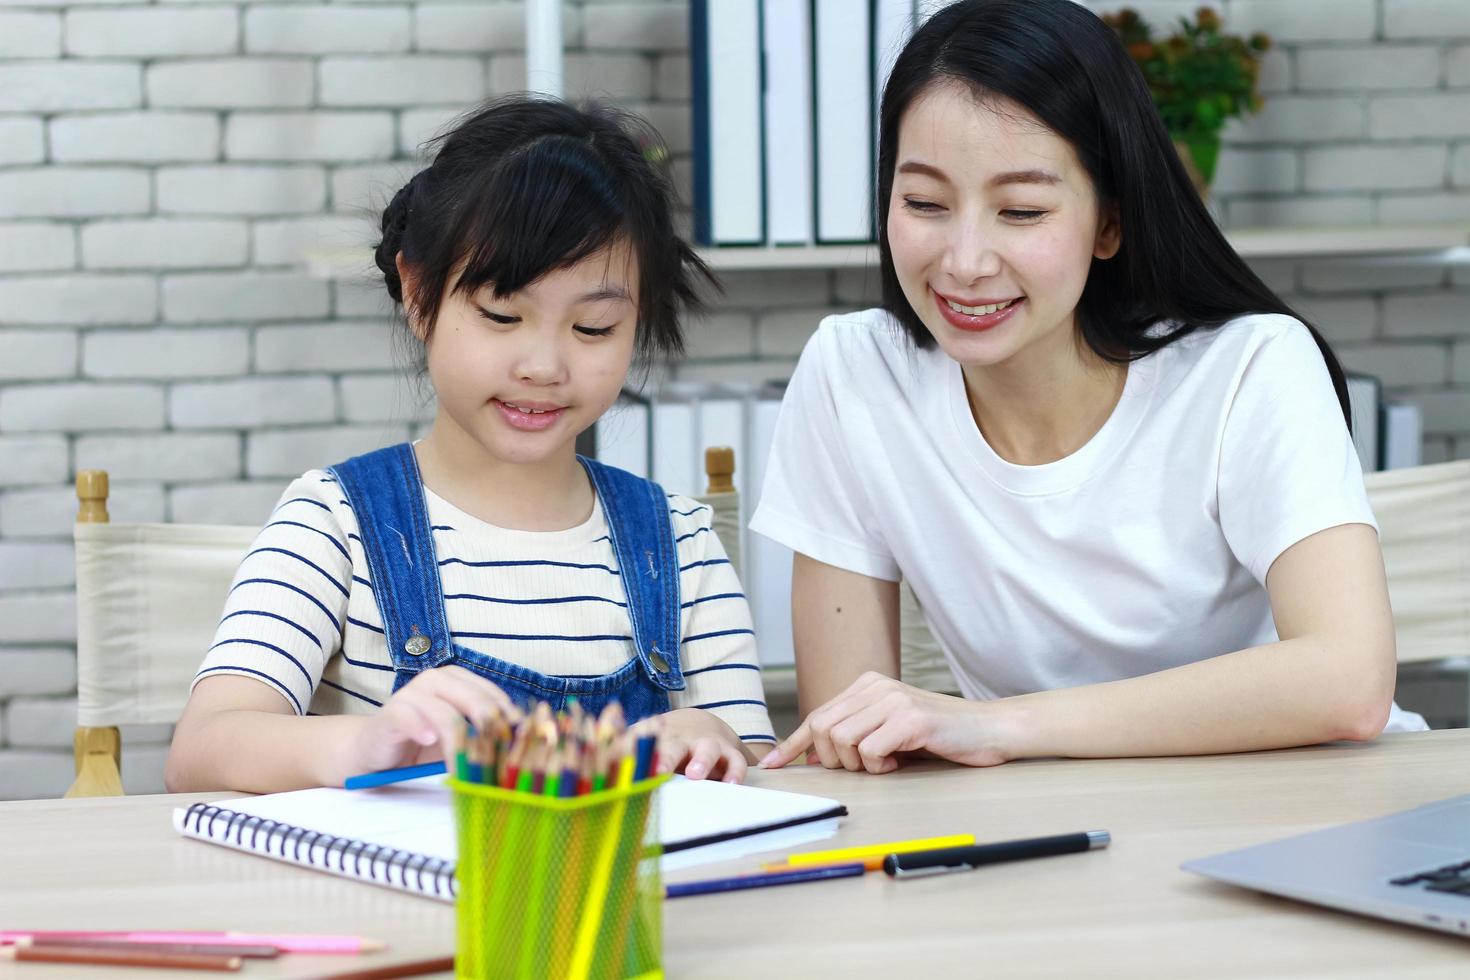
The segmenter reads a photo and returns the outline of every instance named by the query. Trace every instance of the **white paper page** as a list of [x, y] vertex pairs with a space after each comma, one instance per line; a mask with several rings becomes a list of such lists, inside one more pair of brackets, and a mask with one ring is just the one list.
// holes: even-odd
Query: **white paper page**
[[[336, 836], [386, 846], [453, 861], [458, 850], [446, 779], [442, 774], [363, 791], [323, 788], [222, 801], [215, 806]], [[665, 843], [723, 834], [821, 813], [840, 805], [833, 799], [712, 781], [694, 781], [676, 777], [659, 790], [660, 839]], [[664, 869], [682, 868], [790, 846], [831, 836], [837, 829], [836, 818], [674, 853], [663, 860]]]

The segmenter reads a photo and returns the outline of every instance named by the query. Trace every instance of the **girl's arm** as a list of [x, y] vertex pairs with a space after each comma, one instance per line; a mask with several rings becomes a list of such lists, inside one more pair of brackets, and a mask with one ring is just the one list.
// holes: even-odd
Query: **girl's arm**
[[275, 690], [246, 676], [224, 675], [206, 678], [195, 687], [175, 732], [166, 768], [166, 787], [172, 792], [219, 790], [275, 792], [318, 786], [341, 786], [350, 775], [450, 759], [459, 746], [467, 718], [477, 723], [493, 713], [512, 714], [516, 711], [508, 696], [493, 683], [455, 664], [420, 672], [372, 714], [363, 716], [298, 716]]
[[[783, 765], [810, 747], [828, 764], [884, 772], [897, 767], [897, 753], [922, 750], [970, 765], [991, 765], [1018, 758], [1050, 756], [1095, 757], [1182, 755], [1260, 750], [1342, 739], [1369, 740], [1382, 731], [1390, 709], [1395, 673], [1395, 644], [1382, 558], [1372, 527], [1351, 523], [1321, 531], [1292, 545], [1273, 562], [1266, 581], [1280, 641], [1136, 678], [977, 703], [911, 688], [878, 673], [865, 674], [809, 715], [801, 727], [766, 760], [766, 765]], [[833, 664], [841, 650], [830, 646], [815, 659]], [[833, 683], [831, 666], [818, 674], [818, 683]]]

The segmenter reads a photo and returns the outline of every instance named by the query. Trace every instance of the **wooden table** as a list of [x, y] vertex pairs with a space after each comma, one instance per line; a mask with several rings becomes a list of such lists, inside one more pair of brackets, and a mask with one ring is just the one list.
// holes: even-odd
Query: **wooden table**
[[[1205, 881], [1177, 869], [1190, 858], [1470, 792], [1470, 730], [1386, 736], [1377, 742], [1209, 758], [1030, 762], [977, 771], [930, 764], [879, 777], [802, 768], [752, 774], [753, 783], [837, 797], [852, 811], [832, 846], [970, 831], [985, 840], [1102, 828], [1113, 832], [1110, 850], [900, 882], [881, 875], [669, 902], [665, 919], [666, 968], [671, 977], [915, 976], [1056, 977], [1456, 977], [1470, 976], [1470, 941], [1281, 900]], [[389, 941], [391, 948], [372, 963], [444, 956], [453, 945], [453, 911], [446, 905], [176, 837], [168, 819], [173, 807], [220, 794], [0, 803], [0, 928], [183, 928], [360, 933]], [[291, 957], [247, 964], [245, 977], [306, 977], [369, 961], [318, 957]], [[138, 976], [132, 971], [6, 963], [0, 977]], [[681, 872], [674, 881], [751, 868], [750, 859]]]

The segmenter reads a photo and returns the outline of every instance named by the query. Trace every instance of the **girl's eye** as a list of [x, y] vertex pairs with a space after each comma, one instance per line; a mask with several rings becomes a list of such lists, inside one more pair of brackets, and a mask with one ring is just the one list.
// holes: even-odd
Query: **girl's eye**
[[1001, 212], [1005, 217], [1017, 220], [1034, 220], [1043, 216], [1048, 212], [1041, 210], [1017, 209], [1006, 209]]
[[942, 210], [942, 207], [932, 202], [925, 201], [908, 198], [904, 198], [904, 207], [909, 210], [922, 213], [933, 213]]
[[594, 337], [603, 337], [611, 334], [615, 328], [611, 326], [599, 328], [587, 327], [578, 325], [574, 325], [573, 329], [577, 332], [584, 335]]
[[509, 325], [519, 322], [519, 317], [492, 312], [483, 308], [479, 308], [480, 315], [485, 318], [495, 323], [503, 325]]

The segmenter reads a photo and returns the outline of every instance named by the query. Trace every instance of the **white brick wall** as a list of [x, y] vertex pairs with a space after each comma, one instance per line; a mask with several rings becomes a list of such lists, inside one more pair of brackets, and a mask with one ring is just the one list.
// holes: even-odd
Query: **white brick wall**
[[213, 114], [173, 112], [128, 112], [124, 113], [60, 117], [50, 122], [49, 133], [52, 158], [58, 162], [75, 163], [145, 163], [213, 160], [219, 155], [220, 124]]
[[170, 378], [226, 376], [243, 374], [248, 368], [250, 355], [250, 336], [244, 328], [184, 328], [89, 332], [83, 340], [81, 360], [83, 375], [98, 378]]
[[154, 107], [195, 108], [296, 108], [310, 106], [314, 91], [314, 63], [306, 59], [270, 58], [217, 58], [152, 63], [146, 71], [145, 86], [149, 105]]
[[141, 104], [141, 67], [134, 63], [86, 62], [60, 61], [56, 62], [20, 62], [0, 65], [0, 112], [51, 112], [77, 110], [132, 108]]
[[82, 264], [89, 269], [188, 269], [241, 266], [247, 262], [249, 246], [248, 226], [242, 221], [183, 219], [148, 219], [144, 220], [93, 222], [81, 229]]
[[[524, 87], [522, 0], [385, 0], [371, 2], [0, 0], [0, 796], [57, 795], [69, 784], [75, 634], [69, 551], [78, 467], [111, 471], [113, 519], [258, 524], [298, 473], [421, 432], [433, 408], [405, 378], [419, 355], [399, 333], [366, 247], [376, 240], [376, 210], [416, 170], [418, 146], [483, 96]], [[1271, 32], [1276, 43], [1261, 65], [1266, 112], [1228, 128], [1211, 208], [1231, 225], [1333, 225], [1470, 220], [1470, 3], [1465, 0], [1219, 0], [1229, 30]], [[1380, 375], [1391, 393], [1425, 409], [1427, 459], [1470, 457], [1470, 269], [1435, 266], [1302, 263], [1282, 258], [1253, 266], [1338, 345], [1347, 365]], [[672, 149], [675, 180], [687, 196], [691, 181], [687, 0], [568, 0], [564, 5], [567, 93], [610, 98], [652, 119]], [[728, 274], [726, 296], [689, 333], [690, 361], [675, 372], [685, 380], [755, 382], [788, 376], [806, 339], [826, 312], [871, 305], [879, 289], [871, 269]], [[158, 789], [167, 731], [128, 732], [123, 775], [130, 790]], [[304, 267], [317, 252], [358, 247], [360, 273], [315, 279]], [[1194, 11], [1200, 0], [1134, 2], [1158, 27]], [[1092, 10], [1114, 9], [1125, 0], [1087, 0]]]
[[75, 230], [69, 225], [33, 222], [0, 223], [0, 273], [33, 272], [72, 268], [76, 262]]
[[[141, 214], [147, 211], [152, 197], [148, 173], [132, 169], [110, 168], [75, 168], [52, 166], [44, 168], [0, 170], [0, 218], [116, 216]], [[0, 94], [5, 90], [0, 79]]]
[[[318, 166], [203, 166], [162, 168], [156, 173], [158, 210], [164, 214], [265, 215], [313, 212], [321, 208], [326, 201], [326, 180], [324, 171]], [[221, 188], [229, 188], [228, 194], [221, 193]]]
[[23, 11], [10, 12], [0, 12], [0, 58], [55, 58], [61, 54], [61, 19], [59, 14]]
[[395, 144], [393, 116], [382, 112], [243, 113], [233, 113], [226, 127], [225, 154], [232, 160], [352, 161], [390, 158], [393, 154]]
[[66, 54], [91, 57], [154, 57], [223, 54], [235, 52], [239, 44], [238, 13], [234, 6], [219, 5], [194, 9], [175, 7], [113, 10], [77, 8], [66, 13]]
[[77, 372], [77, 335], [71, 331], [49, 330], [40, 331], [24, 330], [0, 331], [0, 381], [32, 380], [70, 377]]

